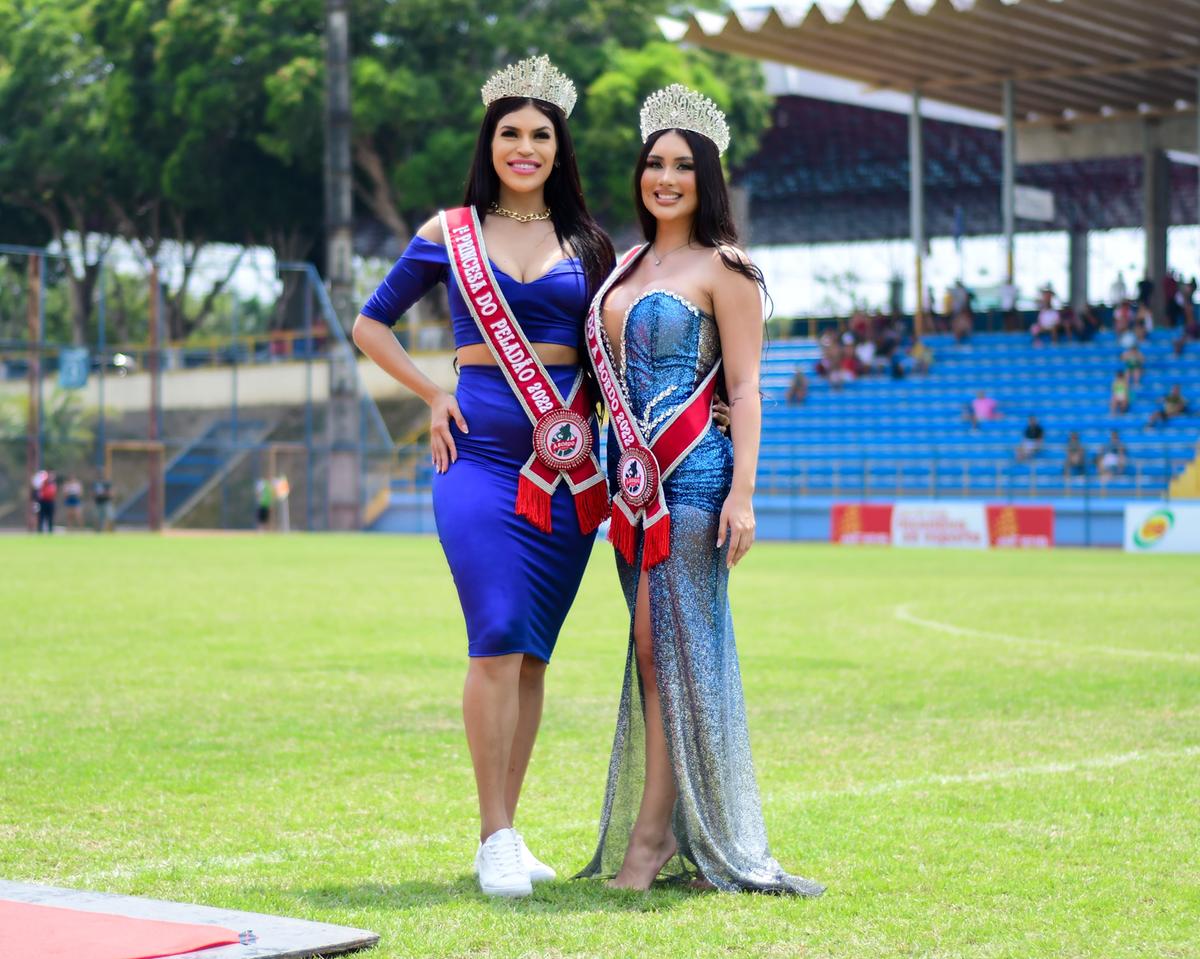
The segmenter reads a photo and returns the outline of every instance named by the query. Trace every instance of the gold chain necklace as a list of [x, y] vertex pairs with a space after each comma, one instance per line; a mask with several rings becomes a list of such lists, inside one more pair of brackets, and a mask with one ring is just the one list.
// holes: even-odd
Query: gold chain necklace
[[691, 241], [690, 238], [688, 242], [669, 251], [661, 256], [661, 257], [656, 254], [652, 243], [650, 247], [651, 255], [654, 260], [655, 266], [660, 266], [663, 260], [672, 254], [686, 247], [690, 246]]
[[496, 203], [492, 203], [489, 208], [489, 213], [514, 220], [520, 223], [525, 223], [549, 219], [551, 215], [549, 207], [539, 213], [522, 214], [502, 207]]

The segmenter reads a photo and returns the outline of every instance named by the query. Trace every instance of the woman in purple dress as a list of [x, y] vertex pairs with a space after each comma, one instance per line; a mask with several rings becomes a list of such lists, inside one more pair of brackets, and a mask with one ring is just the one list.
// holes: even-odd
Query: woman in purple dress
[[[513, 827], [516, 807], [541, 717], [544, 674], [563, 622], [576, 593], [607, 505], [602, 477], [595, 473], [595, 421], [580, 362], [581, 330], [590, 297], [614, 265], [612, 244], [587, 212], [566, 120], [575, 102], [574, 85], [543, 56], [516, 63], [492, 77], [482, 90], [485, 109], [462, 210], [449, 211], [425, 223], [355, 321], [354, 340], [365, 354], [430, 405], [434, 510], [440, 539], [457, 588], [468, 634], [469, 662], [463, 697], [464, 720], [477, 785], [481, 822], [476, 871], [485, 894], [520, 897], [531, 892], [531, 881], [553, 878], [554, 872], [534, 857]], [[439, 281], [447, 287], [460, 376], [453, 396], [422, 374], [388, 328]], [[546, 380], [536, 397], [555, 409], [554, 430], [540, 429], [543, 409], [530, 407], [526, 374]], [[579, 462], [567, 470], [538, 464], [557, 455]], [[496, 316], [508, 316], [507, 340], [495, 339]], [[535, 421], [547, 450], [532, 456]]]

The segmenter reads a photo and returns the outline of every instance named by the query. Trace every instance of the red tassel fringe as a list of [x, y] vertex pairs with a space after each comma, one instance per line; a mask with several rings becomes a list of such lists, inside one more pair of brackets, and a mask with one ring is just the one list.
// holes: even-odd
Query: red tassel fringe
[[582, 533], [589, 534], [598, 528], [603, 521], [609, 516], [610, 508], [605, 482], [598, 482], [581, 492], [574, 495], [575, 506], [580, 529]]
[[545, 533], [552, 533], [551, 504], [551, 497], [522, 473], [519, 476], [515, 513], [524, 517], [535, 527]]
[[635, 561], [636, 531], [634, 526], [630, 524], [623, 511], [619, 509], [613, 509], [609, 532], [609, 540], [628, 565], [632, 565]]
[[642, 568], [648, 570], [667, 558], [670, 552], [670, 518], [669, 513], [645, 530], [643, 545]]

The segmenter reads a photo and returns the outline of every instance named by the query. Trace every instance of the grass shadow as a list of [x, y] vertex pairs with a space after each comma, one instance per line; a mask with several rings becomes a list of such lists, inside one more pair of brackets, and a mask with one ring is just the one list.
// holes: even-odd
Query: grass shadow
[[445, 882], [416, 880], [388, 883], [332, 884], [301, 889], [275, 891], [318, 909], [348, 909], [404, 911], [473, 902], [501, 910], [541, 914], [596, 912], [657, 912], [673, 908], [698, 895], [705, 895], [676, 882], [659, 882], [647, 893], [611, 889], [600, 880], [561, 880], [535, 885], [532, 896], [516, 899], [483, 896], [473, 876], [465, 874]]

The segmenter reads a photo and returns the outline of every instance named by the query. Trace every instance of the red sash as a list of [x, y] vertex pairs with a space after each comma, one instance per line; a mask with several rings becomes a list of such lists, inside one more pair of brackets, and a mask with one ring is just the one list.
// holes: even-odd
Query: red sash
[[564, 478], [573, 495], [580, 529], [585, 533], [593, 532], [608, 515], [607, 489], [592, 447], [591, 414], [586, 393], [582, 388], [583, 370], [578, 372], [566, 403], [531, 345], [504, 298], [492, 271], [475, 208], [466, 206], [439, 213], [450, 266], [464, 300], [484, 340], [533, 426], [533, 452], [520, 471], [515, 512], [546, 533], [552, 532], [551, 496]]
[[617, 468], [618, 490], [613, 499], [609, 539], [629, 565], [635, 562], [637, 524], [641, 523], [644, 533], [642, 568], [649, 569], [666, 558], [670, 551], [670, 518], [662, 483], [697, 445], [711, 426], [711, 409], [720, 363], [719, 359], [686, 401], [669, 418], [652, 443], [647, 443], [631, 410], [622, 380], [613, 368], [600, 317], [600, 307], [608, 290], [625, 272], [643, 249], [644, 245], [629, 252], [602, 286], [592, 301], [585, 328], [588, 351], [610, 416], [613, 433], [622, 452]]

